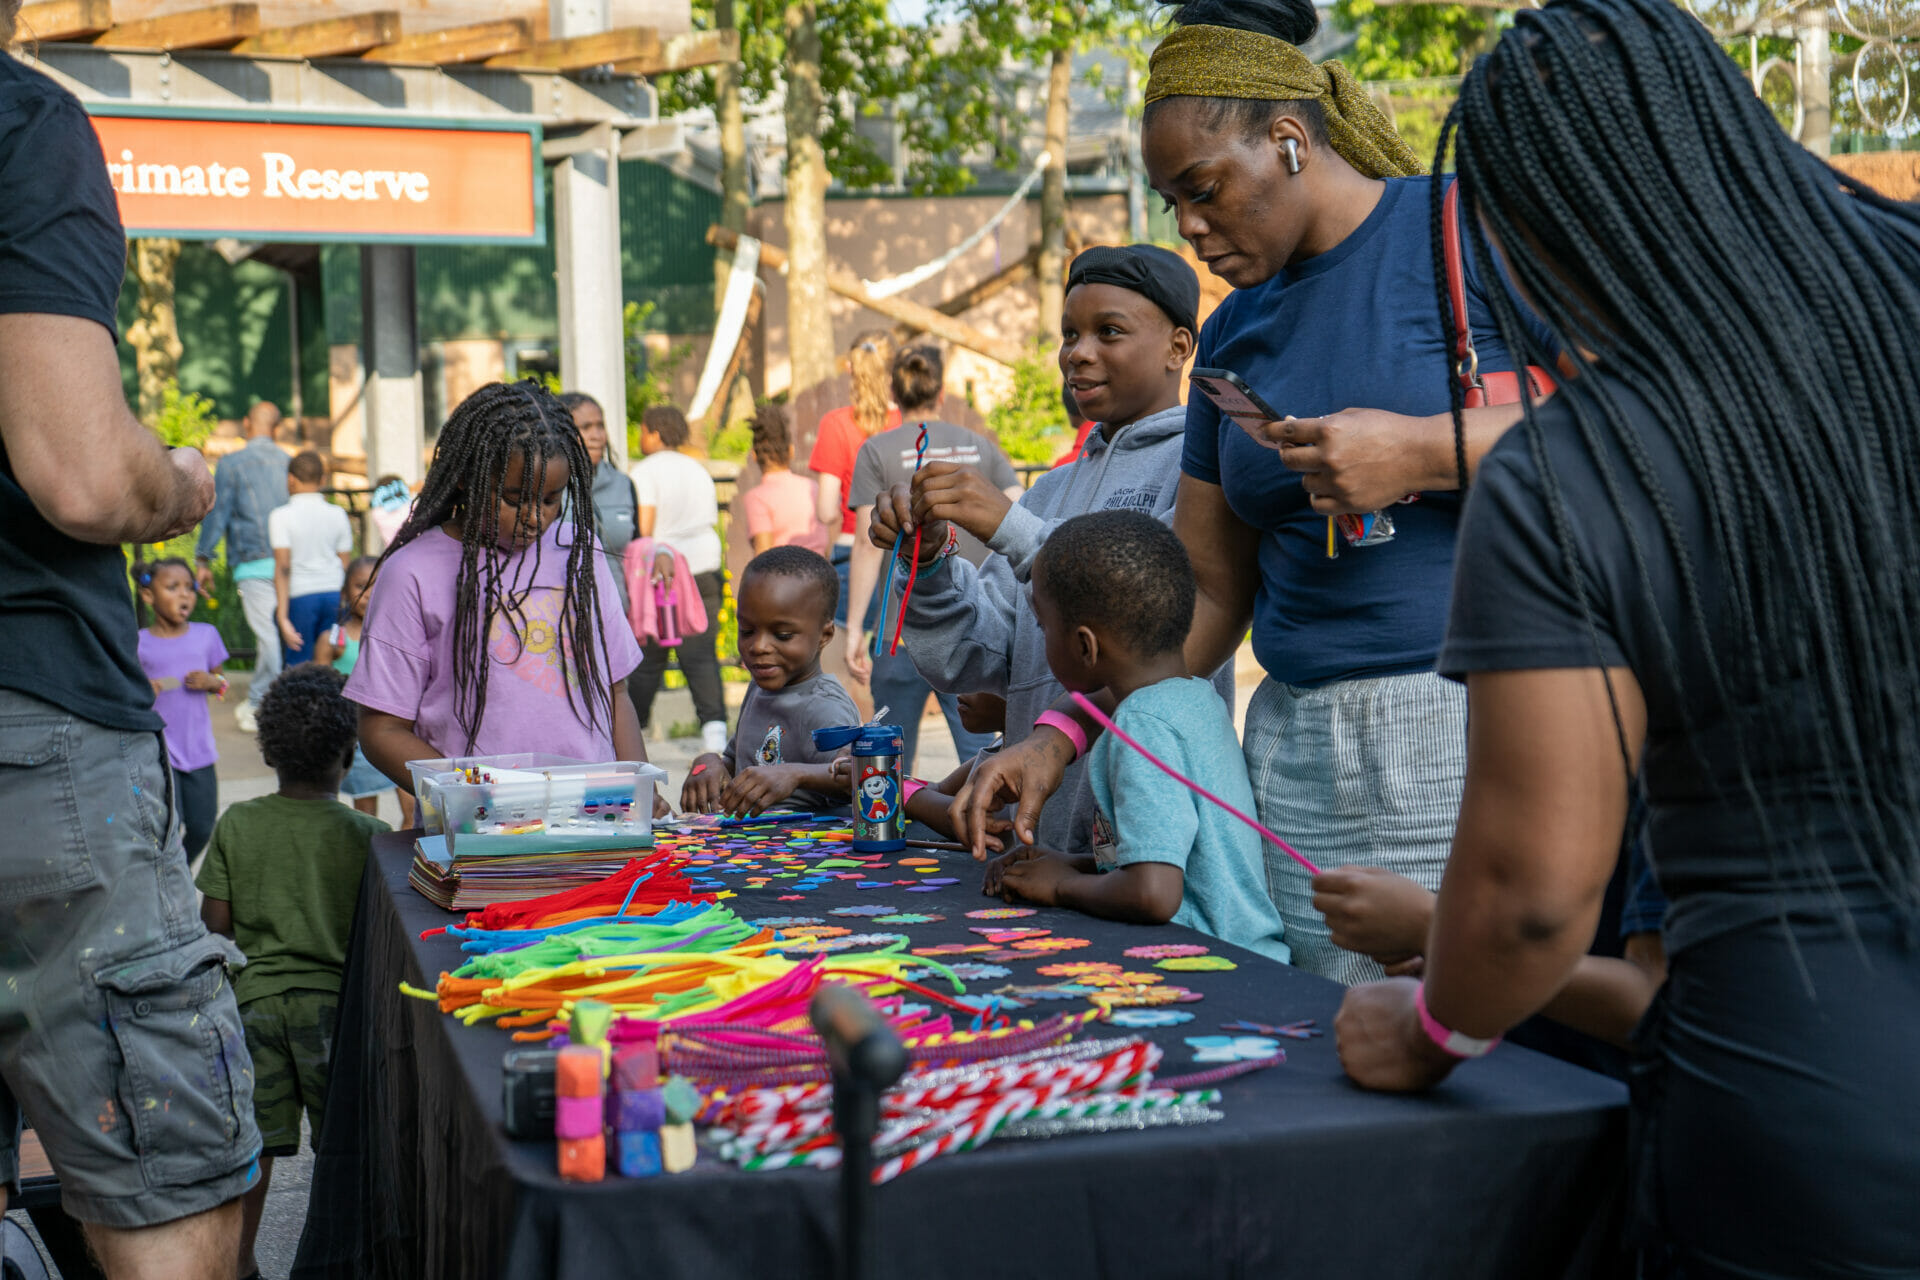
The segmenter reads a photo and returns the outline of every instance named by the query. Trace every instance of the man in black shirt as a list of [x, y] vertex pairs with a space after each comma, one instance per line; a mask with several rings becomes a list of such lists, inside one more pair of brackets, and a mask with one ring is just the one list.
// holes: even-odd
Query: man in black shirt
[[[136, 660], [137, 631], [122, 543], [155, 541], [189, 531], [213, 503], [213, 481], [197, 450], [168, 450], [127, 411], [115, 347], [115, 307], [124, 270], [125, 242], [97, 138], [76, 99], [1, 51], [0, 58], [0, 344], [0, 811], [8, 815], [0, 846], [0, 1209], [17, 1174], [20, 1120], [31, 1121], [61, 1179], [64, 1208], [87, 1225], [89, 1242], [110, 1277], [231, 1275], [237, 1256], [239, 1197], [258, 1176], [250, 1065], [226, 968], [241, 956], [199, 922], [151, 689]], [[20, 0], [0, 0], [0, 49], [11, 35]]]

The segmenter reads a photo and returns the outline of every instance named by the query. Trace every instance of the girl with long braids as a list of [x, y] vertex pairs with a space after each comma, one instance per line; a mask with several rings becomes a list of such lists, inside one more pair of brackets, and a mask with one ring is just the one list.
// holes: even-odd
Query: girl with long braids
[[485, 385], [461, 403], [442, 427], [431, 467], [411, 514], [379, 561], [356, 666], [345, 691], [359, 705], [361, 745], [369, 761], [404, 789], [411, 789], [407, 760], [545, 751], [589, 761], [646, 759], [641, 729], [624, 682], [640, 661], [639, 646], [614, 606], [619, 598], [593, 532], [593, 466], [566, 405], [531, 381]]
[[[1311, 0], [1198, 0], [1182, 5], [1151, 60], [1141, 144], [1149, 178], [1197, 254], [1234, 289], [1201, 329], [1194, 363], [1238, 373], [1282, 420], [1235, 422], [1196, 389], [1189, 396], [1174, 525], [1196, 570], [1199, 599], [1186, 653], [1190, 671], [1217, 671], [1248, 635], [1266, 678], [1247, 709], [1244, 743], [1261, 819], [1329, 873], [1317, 884], [1277, 847], [1265, 846], [1269, 891], [1285, 922], [1295, 965], [1346, 983], [1382, 976], [1377, 960], [1336, 945], [1315, 897], [1401, 886], [1418, 896], [1438, 886], [1458, 808], [1464, 766], [1465, 696], [1435, 675], [1460, 506], [1450, 430], [1445, 334], [1431, 306], [1436, 281], [1428, 250], [1427, 195], [1440, 187], [1343, 65], [1311, 62], [1300, 50], [1320, 21]], [[958, 810], [1020, 800], [1019, 825], [1058, 787], [1077, 746], [1060, 728], [1018, 726], [1022, 738], [977, 773]], [[1466, 287], [1481, 369], [1512, 372], [1514, 364], [1492, 323], [1488, 295], [1502, 292], [1493, 272], [1471, 270]], [[1330, 515], [1388, 508], [1397, 527], [1393, 541], [1332, 552]], [[1470, 463], [1519, 417], [1516, 404], [1468, 411]]]
[[[1464, 517], [1443, 671], [1466, 680], [1472, 730], [1460, 826], [1426, 946], [1423, 983], [1401, 979], [1350, 990], [1336, 1026], [1342, 1062], [1363, 1086], [1424, 1089], [1549, 1000], [1587, 946], [1632, 796], [1645, 797], [1651, 864], [1670, 903], [1663, 927], [1671, 971], [1635, 1034], [1633, 1160], [1640, 1226], [1685, 1277], [1920, 1276], [1920, 644], [1920, 534], [1913, 517], [1920, 490], [1920, 212], [1863, 190], [1787, 139], [1704, 27], [1670, 0], [1560, 0], [1527, 12], [1467, 79], [1450, 119], [1472, 246], [1485, 271], [1496, 253], [1579, 372], [1482, 461]], [[1495, 299], [1500, 329], [1518, 351], [1539, 347], [1506, 299]]]

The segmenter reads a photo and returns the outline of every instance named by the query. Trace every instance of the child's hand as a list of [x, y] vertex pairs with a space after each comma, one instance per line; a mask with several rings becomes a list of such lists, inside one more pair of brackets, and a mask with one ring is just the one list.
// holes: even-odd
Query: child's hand
[[303, 651], [304, 643], [301, 636], [288, 619], [283, 618], [278, 620], [278, 628], [286, 651], [290, 653], [297, 653]]
[[1332, 941], [1342, 948], [1374, 958], [1384, 964], [1397, 964], [1423, 952], [1436, 896], [1408, 878], [1379, 867], [1343, 866], [1322, 873], [1313, 879], [1313, 906], [1327, 920]]
[[720, 798], [730, 779], [730, 774], [718, 754], [708, 753], [697, 758], [683, 787], [680, 806], [686, 812], [713, 813], [719, 810]]
[[1016, 898], [1040, 906], [1058, 906], [1058, 888], [1069, 877], [1080, 873], [1068, 858], [1058, 853], [1029, 849], [1001, 856], [1001, 895], [1011, 902]]
[[671, 816], [671, 807], [656, 785], [653, 789], [653, 807], [652, 816], [656, 821]]
[[153, 694], [157, 696], [172, 687], [172, 682], [169, 680], [157, 679], [150, 679], [149, 683]]
[[224, 684], [223, 680], [213, 673], [204, 671], [195, 671], [187, 674], [182, 680], [187, 689], [204, 692], [218, 692]]
[[786, 765], [761, 765], [747, 768], [733, 778], [720, 797], [720, 809], [731, 816], [752, 817], [789, 797], [799, 785], [799, 769]]

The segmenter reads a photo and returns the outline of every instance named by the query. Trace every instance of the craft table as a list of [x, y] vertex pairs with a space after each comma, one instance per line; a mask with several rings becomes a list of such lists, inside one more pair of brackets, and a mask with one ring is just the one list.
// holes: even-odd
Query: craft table
[[[1330, 1036], [1284, 1043], [1289, 1061], [1223, 1085], [1225, 1120], [1196, 1126], [1003, 1143], [935, 1160], [874, 1191], [883, 1277], [1197, 1277], [1271, 1275], [1422, 1280], [1615, 1276], [1624, 1196], [1625, 1092], [1618, 1083], [1510, 1045], [1462, 1068], [1430, 1096], [1365, 1094], [1342, 1076]], [[368, 861], [343, 986], [332, 1081], [295, 1277], [581, 1278], [643, 1276], [650, 1280], [760, 1280], [830, 1276], [835, 1254], [837, 1174], [813, 1170], [746, 1173], [704, 1152], [687, 1175], [583, 1185], [558, 1180], [553, 1143], [510, 1141], [502, 1129], [501, 1058], [510, 1036], [487, 1025], [468, 1027], [396, 989], [401, 980], [424, 988], [462, 959], [454, 940], [419, 933], [456, 920], [407, 887], [410, 837], [377, 837]], [[1166, 1047], [1161, 1075], [1194, 1070], [1184, 1036], [1210, 1035], [1237, 1018], [1271, 1025], [1311, 1017], [1330, 1030], [1341, 987], [1179, 928], [1127, 926], [1048, 909], [1019, 922], [1092, 943], [969, 990], [1033, 981], [1030, 968], [1058, 959], [1122, 961], [1127, 946], [1200, 941], [1240, 964], [1234, 971], [1167, 975], [1204, 995], [1188, 1024], [1143, 1032]], [[849, 879], [782, 903], [783, 887], [741, 891], [728, 901], [743, 917], [826, 913], [833, 907], [881, 903], [946, 919], [903, 929], [917, 946], [977, 940], [965, 911], [1001, 904], [978, 896], [978, 867], [964, 855], [943, 853], [941, 874], [960, 878], [939, 892], [857, 889]], [[1039, 1017], [1085, 1005], [1047, 1002], [1029, 1010]]]

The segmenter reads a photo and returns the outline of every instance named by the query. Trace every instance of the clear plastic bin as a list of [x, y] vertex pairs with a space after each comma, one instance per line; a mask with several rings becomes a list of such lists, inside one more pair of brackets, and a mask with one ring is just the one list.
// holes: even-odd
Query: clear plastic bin
[[440, 774], [455, 773], [468, 768], [518, 770], [541, 770], [558, 766], [585, 765], [588, 761], [547, 753], [520, 753], [502, 755], [415, 760], [407, 762], [418, 807], [416, 820], [428, 835], [445, 834], [447, 829], [440, 803], [440, 788], [429, 788], [429, 780]]
[[651, 844], [653, 786], [668, 777], [662, 769], [640, 762], [583, 763], [554, 757], [525, 755], [464, 760], [411, 762], [423, 823], [437, 823], [427, 830], [447, 837], [449, 855], [459, 856], [633, 847]]

